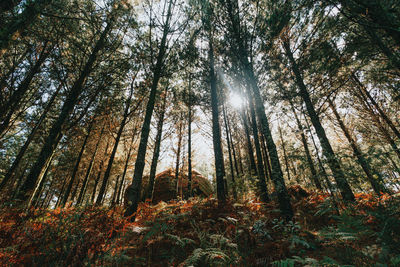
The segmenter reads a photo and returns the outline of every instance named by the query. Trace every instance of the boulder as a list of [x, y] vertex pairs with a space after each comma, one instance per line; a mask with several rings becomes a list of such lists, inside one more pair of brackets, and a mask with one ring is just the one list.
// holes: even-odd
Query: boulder
[[[168, 201], [173, 199], [177, 199], [178, 197], [183, 198], [188, 195], [188, 176], [187, 172], [179, 174], [179, 181], [177, 187], [177, 181], [175, 177], [175, 171], [170, 168], [156, 175], [155, 180], [153, 196], [152, 203], [156, 204], [161, 201]], [[213, 189], [211, 184], [209, 180], [193, 169], [192, 174], [192, 188], [193, 196], [208, 197], [213, 193]], [[148, 175], [143, 177], [141, 194], [143, 197], [145, 190], [148, 186], [149, 179]], [[127, 201], [125, 196], [125, 206]], [[130, 186], [126, 189], [128, 190]]]

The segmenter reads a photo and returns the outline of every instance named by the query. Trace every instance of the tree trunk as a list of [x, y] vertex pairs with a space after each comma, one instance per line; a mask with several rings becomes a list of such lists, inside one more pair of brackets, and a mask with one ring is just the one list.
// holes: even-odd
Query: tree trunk
[[33, 195], [31, 202], [32, 203], [31, 205], [35, 207], [36, 207], [37, 203], [40, 199], [41, 194], [42, 195], [46, 178], [50, 169], [51, 163], [52, 162], [50, 162], [46, 169], [45, 173], [44, 171], [43, 179], [42, 179], [40, 184], [39, 184], [37, 189], [36, 194]]
[[237, 199], [236, 187], [235, 182], [234, 172], [232, 156], [231, 146], [229, 129], [228, 128], [226, 112], [224, 102], [222, 105], [223, 117], [226, 135], [227, 145], [228, 149], [228, 153], [230, 168], [231, 173], [232, 185], [234, 199]]
[[167, 37], [169, 33], [169, 25], [172, 13], [173, 0], [169, 0], [168, 9], [159, 51], [156, 64], [155, 66], [153, 79], [148, 102], [146, 108], [145, 116], [142, 128], [139, 146], [135, 166], [132, 185], [127, 190], [126, 194], [128, 202], [128, 206], [124, 214], [125, 216], [129, 216], [133, 215], [130, 220], [134, 221], [135, 219], [137, 209], [140, 199], [140, 194], [142, 183], [143, 169], [144, 171], [146, 153], [149, 134], [152, 115], [154, 109], [156, 93], [157, 91], [158, 83], [161, 77], [163, 64], [165, 64], [164, 59], [167, 47]]
[[76, 175], [79, 169], [79, 167], [84, 151], [86, 147], [87, 142], [94, 125], [95, 119], [92, 119], [92, 120], [89, 125], [86, 136], [85, 137], [80, 151], [77, 158], [70, 180], [65, 193], [61, 202], [61, 207], [65, 207], [66, 204], [70, 195], [73, 185], [75, 181]]
[[[124, 192], [122, 189], [123, 184], [125, 180], [125, 178], [127, 171], [131, 154], [134, 139], [134, 135], [131, 140], [130, 146], [128, 152], [125, 162], [123, 173], [121, 179], [121, 184], [119, 188], [118, 196], [117, 200], [117, 204], [120, 204], [121, 193]], [[135, 127], [135, 131], [136, 133], [136, 129]]]
[[147, 197], [151, 199], [153, 198], [153, 192], [158, 161], [159, 157], [162, 138], [162, 134], [163, 128], [166, 105], [168, 86], [166, 86], [164, 92], [163, 100], [160, 112], [159, 119], [157, 123], [157, 132], [154, 146], [154, 150], [151, 165], [150, 171], [149, 182], [147, 193]]
[[385, 128], [382, 124], [379, 118], [375, 112], [371, 105], [368, 101], [367, 98], [362, 91], [357, 92], [354, 92], [355, 94], [360, 100], [364, 107], [370, 114], [372, 119], [383, 135], [394, 151], [400, 160], [400, 150], [390, 134]]
[[103, 167], [103, 165], [104, 161], [102, 160], [100, 164], [100, 166], [98, 174], [95, 180], [91, 197], [91, 203], [94, 203], [95, 196], [96, 192], [97, 186], [100, 180]]
[[362, 93], [367, 97], [378, 112], [380, 115], [391, 129], [398, 139], [400, 140], [400, 133], [397, 129], [392, 121], [380, 107], [373, 97], [372, 97], [368, 91], [358, 78], [353, 72], [352, 74], [352, 78], [353, 80], [357, 85], [360, 91], [360, 93]]
[[252, 143], [251, 141], [249, 128], [248, 126], [246, 117], [244, 113], [244, 110], [242, 110], [241, 109], [240, 114], [244, 128], [246, 137], [247, 147], [249, 160], [250, 162], [249, 171], [251, 175], [255, 175], [257, 174], [257, 170], [255, 161]]
[[238, 177], [239, 175], [239, 167], [237, 159], [236, 151], [232, 135], [232, 131], [230, 126], [229, 119], [227, 122], [228, 129], [228, 133], [229, 133], [228, 137], [230, 140], [232, 151], [233, 158], [236, 174]]
[[176, 162], [175, 170], [176, 186], [176, 195], [178, 198], [179, 194], [179, 168], [180, 162], [181, 148], [183, 136], [183, 112], [181, 112], [180, 115], [178, 130], [178, 141], [177, 145]]
[[289, 164], [287, 155], [285, 145], [283, 138], [282, 131], [280, 126], [280, 124], [278, 128], [281, 141], [282, 148], [283, 152], [284, 159], [286, 167], [286, 169], [288, 180], [291, 180], [290, 172], [289, 168]]
[[83, 181], [81, 189], [77, 200], [77, 205], [79, 205], [82, 203], [87, 186], [89, 178], [91, 174], [91, 170], [92, 171], [95, 159], [98, 149], [100, 142], [101, 144], [103, 133], [104, 133], [105, 123], [102, 128], [97, 142], [91, 159], [87, 168], [87, 169], [84, 180]]
[[35, 135], [38, 128], [39, 128], [46, 117], [58, 93], [62, 86], [62, 84], [60, 84], [56, 91], [52, 96], [40, 117], [31, 131], [27, 138], [27, 139], [24, 144], [19, 151], [15, 159], [6, 174], [0, 185], [0, 190], [2, 190], [6, 184], [13, 176], [15, 171], [18, 167], [26, 151], [33, 139]]
[[113, 163], [123, 131], [130, 113], [129, 111], [132, 98], [133, 94], [133, 81], [131, 84], [130, 93], [125, 105], [122, 122], [121, 122], [114, 145], [112, 152], [110, 156], [106, 170], [103, 179], [98, 196], [96, 200], [96, 205], [101, 205], [104, 195], [106, 187], [106, 185], [108, 181], [110, 176]]
[[42, 50], [38, 58], [38, 59], [32, 67], [27, 73], [24, 79], [13, 93], [5, 104], [0, 106], [0, 135], [5, 132], [9, 125], [12, 116], [18, 109], [24, 96], [27, 92], [29, 90], [29, 86], [35, 75], [40, 72], [40, 67], [49, 55], [51, 49], [48, 49], [48, 44], [49, 43], [45, 42], [42, 48]]
[[255, 114], [253, 99], [251, 98], [250, 91], [249, 92], [249, 97], [248, 95], [249, 104], [251, 119], [249, 120], [251, 124], [253, 133], [257, 159], [258, 187], [261, 199], [264, 203], [268, 203], [270, 199], [268, 194], [266, 181], [265, 176], [265, 171], [263, 167], [263, 160], [260, 146], [259, 135], [257, 127], [256, 115]]
[[217, 197], [219, 202], [224, 203], [226, 200], [224, 178], [225, 171], [224, 170], [224, 164], [222, 147], [221, 142], [221, 133], [219, 121], [219, 108], [216, 78], [214, 68], [214, 52], [211, 28], [209, 30], [209, 49], [208, 53], [209, 73], [211, 96], [212, 120], [213, 148], [214, 150], [215, 166], [217, 188]]
[[291, 220], [293, 216], [293, 211], [290, 202], [290, 197], [288, 194], [284, 180], [278, 155], [274, 141], [269, 127], [269, 123], [265, 113], [264, 105], [257, 82], [257, 79], [255, 75], [251, 64], [249, 61], [249, 54], [245, 46], [244, 38], [241, 35], [238, 0], [226, 0], [226, 5], [231, 23], [231, 30], [237, 46], [235, 51], [245, 76], [246, 81], [251, 87], [255, 103], [255, 109], [257, 117], [262, 127], [261, 129], [266, 139], [267, 146], [271, 162], [272, 172], [271, 177], [278, 195], [279, 206], [282, 214], [286, 220]]
[[264, 168], [267, 172], [266, 174], [267, 179], [271, 179], [271, 167], [269, 158], [266, 146], [265, 141], [264, 135], [261, 133], [258, 135], [260, 136], [260, 140], [262, 151], [264, 164]]
[[111, 207], [113, 207], [115, 205], [116, 201], [117, 194], [118, 190], [120, 175], [118, 175], [115, 183], [114, 190], [111, 203]]
[[191, 146], [192, 140], [191, 142], [192, 134], [191, 126], [192, 122], [192, 117], [191, 88], [191, 76], [189, 76], [188, 96], [188, 183], [187, 194], [186, 198], [188, 198], [192, 197], [192, 150]]
[[22, 201], [25, 201], [30, 198], [32, 189], [34, 188], [39, 179], [44, 167], [48, 161], [53, 152], [56, 148], [62, 136], [62, 129], [70, 114], [73, 110], [83, 90], [86, 79], [91, 72], [98, 55], [98, 52], [104, 47], [106, 38], [112, 27], [112, 21], [107, 24], [95, 46], [84, 67], [78, 78], [74, 83], [66, 98], [61, 110], [61, 113], [53, 124], [48, 136], [42, 149], [25, 182], [16, 198]]
[[378, 180], [374, 178], [373, 173], [374, 173], [354, 139], [352, 137], [349, 131], [345, 125], [336, 109], [335, 105], [334, 104], [330, 98], [327, 98], [330, 107], [338, 122], [340, 127], [342, 130], [352, 149], [354, 154], [366, 175], [367, 178], [376, 194], [379, 196], [381, 192], [387, 192], [386, 188], [378, 182], [380, 181], [379, 177]]
[[291, 99], [289, 99], [289, 102], [297, 124], [301, 137], [301, 139], [306, 156], [307, 162], [311, 172], [311, 179], [314, 184], [317, 188], [317, 189], [322, 190], [322, 187], [315, 168], [308, 145], [307, 140], [305, 136], [303, 127], [298, 117]]
[[327, 137], [324, 129], [321, 124], [318, 116], [315, 110], [309, 94], [305, 85], [299, 69], [295, 61], [291, 50], [290, 45], [288, 40], [283, 40], [283, 44], [285, 51], [290, 63], [292, 71], [293, 71], [295, 80], [300, 90], [300, 95], [305, 103], [309, 115], [312, 123], [315, 129], [321, 144], [324, 156], [326, 157], [328, 164], [333, 174], [333, 176], [344, 200], [349, 201], [355, 201], [355, 198], [351, 188], [346, 179], [339, 162], [335, 155], [330, 143]]

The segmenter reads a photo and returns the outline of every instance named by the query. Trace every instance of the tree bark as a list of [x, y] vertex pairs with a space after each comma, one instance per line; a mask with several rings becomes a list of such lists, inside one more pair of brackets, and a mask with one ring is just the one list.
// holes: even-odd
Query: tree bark
[[70, 180], [65, 193], [61, 202], [61, 207], [65, 207], [66, 204], [70, 195], [73, 185], [75, 181], [77, 172], [78, 172], [80, 163], [84, 152], [86, 147], [86, 145], [94, 125], [95, 119], [92, 119], [92, 120], [89, 124], [88, 130], [81, 147], [81, 149], [78, 155]]
[[166, 86], [164, 92], [163, 100], [161, 108], [160, 113], [159, 119], [157, 123], [157, 132], [155, 142], [153, 155], [151, 164], [149, 180], [149, 184], [147, 193], [147, 197], [151, 199], [153, 198], [153, 192], [158, 161], [159, 157], [162, 138], [162, 133], [163, 129], [164, 119], [166, 107], [167, 94], [168, 86]]
[[290, 106], [293, 113], [300, 133], [301, 139], [306, 156], [307, 162], [311, 172], [311, 179], [314, 184], [317, 188], [317, 189], [322, 190], [322, 188], [320, 180], [319, 180], [317, 172], [314, 165], [308, 145], [307, 140], [305, 136], [303, 127], [297, 114], [292, 101], [293, 100], [289, 99]]
[[263, 160], [260, 146], [259, 135], [257, 127], [256, 115], [255, 114], [253, 99], [251, 98], [250, 91], [249, 92], [249, 97], [248, 95], [250, 113], [251, 117], [250, 121], [252, 128], [253, 133], [257, 159], [258, 187], [261, 199], [264, 203], [268, 203], [270, 199], [268, 194], [266, 181], [265, 176], [265, 171], [263, 167]]
[[111, 203], [111, 207], [113, 207], [115, 204], [118, 190], [120, 175], [118, 175], [115, 183], [114, 190]]
[[84, 194], [85, 194], [89, 178], [91, 174], [96, 156], [98, 149], [100, 142], [101, 144], [103, 133], [104, 133], [105, 123], [102, 128], [99, 136], [98, 141], [96, 144], [95, 149], [92, 155], [92, 157], [87, 168], [87, 170], [82, 185], [77, 201], [77, 205], [79, 205], [83, 202]]
[[192, 135], [192, 130], [191, 126], [192, 122], [192, 112], [191, 93], [191, 77], [189, 74], [188, 98], [188, 183], [187, 194], [186, 198], [188, 198], [192, 197], [192, 150], [191, 146], [192, 140], [191, 141]]
[[13, 176], [16, 169], [18, 168], [21, 161], [26, 151], [33, 139], [38, 129], [39, 128], [46, 117], [59, 92], [60, 88], [61, 89], [62, 86], [61, 83], [49, 101], [43, 112], [28, 136], [27, 139], [24, 144], [19, 151], [15, 159], [6, 174], [0, 185], [0, 190], [2, 190], [8, 181], [12, 179]]
[[281, 141], [281, 143], [284, 159], [286, 167], [286, 169], [288, 180], [291, 180], [289, 165], [288, 159], [286, 151], [285, 144], [283, 138], [282, 131], [280, 125], [279, 125], [278, 129]]
[[291, 220], [293, 216], [293, 211], [290, 202], [290, 197], [288, 194], [284, 180], [278, 155], [276, 148], [276, 146], [271, 133], [268, 120], [265, 113], [265, 109], [264, 105], [257, 82], [257, 79], [253, 70], [252, 65], [249, 61], [249, 53], [246, 48], [244, 40], [241, 34], [238, 0], [226, 0], [226, 5], [231, 23], [231, 30], [237, 47], [235, 52], [245, 76], [246, 82], [249, 84], [252, 91], [255, 102], [255, 109], [257, 117], [262, 127], [261, 129], [266, 139], [267, 146], [271, 162], [272, 172], [271, 177], [278, 195], [278, 200], [281, 213], [285, 218], [287, 220]]
[[228, 150], [228, 155], [230, 167], [232, 183], [232, 186], [234, 199], [237, 199], [236, 187], [235, 182], [234, 170], [232, 156], [231, 146], [229, 129], [228, 128], [226, 112], [224, 103], [222, 103], [223, 118], [224, 122], [226, 137], [227, 144]]
[[209, 34], [209, 48], [208, 55], [209, 73], [211, 96], [212, 120], [213, 148], [214, 150], [215, 166], [217, 188], [217, 198], [220, 203], [224, 203], [226, 200], [224, 178], [225, 174], [224, 167], [223, 155], [221, 141], [221, 133], [219, 121], [219, 105], [216, 80], [214, 68], [214, 50], [211, 29], [210, 27]]
[[368, 91], [358, 78], [353, 72], [352, 74], [352, 78], [358, 87], [360, 91], [360, 93], [364, 94], [370, 101], [375, 108], [383, 119], [387, 124], [399, 140], [400, 140], [400, 133], [398, 129], [397, 129], [392, 121], [382, 109]]
[[178, 198], [179, 194], [179, 169], [181, 152], [181, 148], [183, 136], [183, 112], [180, 113], [180, 118], [178, 122], [179, 123], [178, 130], [178, 141], [177, 145], [176, 162], [175, 170], [176, 186], [176, 195]]
[[324, 155], [333, 174], [333, 176], [344, 200], [349, 201], [355, 201], [355, 198], [351, 188], [346, 179], [342, 169], [338, 160], [335, 155], [335, 154], [327, 137], [324, 129], [321, 124], [312, 102], [309, 94], [305, 85], [299, 69], [291, 51], [289, 42], [286, 38], [283, 42], [284, 49], [287, 56], [289, 60], [292, 71], [293, 71], [295, 80], [300, 90], [300, 95], [305, 103], [306, 104], [306, 108], [321, 144]]
[[51, 49], [48, 49], [48, 42], [45, 42], [42, 48], [42, 50], [38, 58], [38, 59], [32, 67], [27, 73], [23, 80], [12, 94], [8, 100], [5, 104], [0, 106], [0, 135], [5, 132], [9, 125], [12, 116], [18, 109], [22, 100], [22, 99], [29, 89], [31, 82], [37, 73], [39, 73], [41, 67], [43, 63], [49, 55]]
[[154, 71], [152, 84], [148, 102], [146, 108], [145, 116], [142, 128], [139, 146], [135, 165], [132, 186], [128, 187], [126, 194], [128, 202], [128, 206], [124, 214], [126, 216], [132, 216], [130, 220], [134, 221], [135, 219], [137, 209], [140, 199], [140, 194], [142, 183], [143, 169], [144, 171], [146, 153], [149, 134], [152, 115], [154, 109], [156, 93], [157, 91], [158, 83], [161, 77], [163, 64], [165, 64], [164, 59], [167, 47], [167, 37], [169, 33], [170, 27], [169, 25], [172, 13], [173, 0], [169, 0], [168, 9], [159, 51]]
[[329, 97], [327, 100], [332, 111], [338, 122], [340, 127], [349, 143], [360, 165], [365, 173], [367, 178], [371, 185], [375, 193], [379, 196], [381, 192], [387, 192], [386, 188], [381, 184], [379, 183], [380, 178], [379, 176], [377, 180], [373, 175], [374, 171], [371, 168], [357, 144], [351, 135], [351, 134], [345, 125], [339, 114], [336, 109], [334, 104]]
[[101, 205], [105, 193], [106, 185], [110, 176], [113, 163], [123, 131], [128, 119], [130, 113], [129, 111], [133, 94], [133, 81], [131, 84], [130, 93], [125, 105], [123, 116], [117, 135], [116, 140], [114, 144], [112, 152], [109, 159], [105, 173], [103, 179], [98, 196], [96, 200], [96, 205]]
[[250, 162], [249, 171], [251, 175], [255, 175], [257, 174], [257, 170], [255, 161], [252, 143], [251, 141], [249, 128], [248, 126], [246, 117], [244, 113], [244, 110], [242, 110], [241, 109], [240, 114], [244, 128], [246, 137], [247, 147], [249, 160]]
[[61, 110], [61, 113], [53, 124], [48, 136], [42, 149], [25, 182], [16, 198], [22, 201], [25, 201], [30, 198], [32, 189], [34, 188], [39, 179], [44, 167], [58, 144], [58, 143], [62, 136], [62, 129], [70, 114], [73, 110], [83, 90], [86, 79], [91, 72], [100, 50], [104, 47], [107, 36], [112, 27], [112, 19], [107, 25], [101, 34], [100, 37], [92, 51], [79, 77], [74, 83], [66, 98]]
[[[134, 135], [131, 140], [131, 141], [128, 152], [125, 162], [123, 173], [121, 179], [121, 183], [119, 189], [117, 201], [117, 204], [121, 203], [120, 202], [121, 197], [121, 193], [124, 192], [122, 189], [123, 184], [125, 180], [125, 178], [127, 171], [131, 154], [132, 150], [133, 143], [134, 139]], [[135, 127], [135, 131], [136, 133], [136, 129]]]

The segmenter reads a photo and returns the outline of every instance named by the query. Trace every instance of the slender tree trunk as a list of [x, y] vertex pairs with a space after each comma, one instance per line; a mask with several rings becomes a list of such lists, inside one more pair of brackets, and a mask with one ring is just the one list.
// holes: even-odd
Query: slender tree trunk
[[286, 169], [288, 180], [291, 180], [290, 172], [289, 168], [289, 164], [287, 155], [285, 145], [283, 138], [282, 131], [280, 126], [280, 124], [278, 128], [281, 141], [282, 149], [285, 163]]
[[228, 133], [228, 137], [230, 140], [232, 151], [233, 158], [236, 174], [238, 177], [239, 175], [239, 169], [237, 160], [236, 151], [232, 135], [232, 131], [230, 125], [229, 120], [227, 120]]
[[308, 145], [307, 140], [305, 136], [303, 127], [297, 114], [294, 107], [292, 100], [289, 99], [289, 104], [290, 102], [291, 109], [295, 117], [296, 122], [301, 136], [301, 139], [306, 156], [307, 162], [311, 172], [311, 179], [316, 187], [318, 188], [316, 189], [322, 190], [322, 187], [315, 168]]
[[177, 145], [176, 164], [175, 169], [176, 187], [176, 195], [178, 198], [179, 194], [179, 169], [181, 152], [181, 148], [183, 136], [183, 112], [181, 112], [180, 115], [178, 130], [178, 141]]
[[249, 160], [250, 162], [249, 171], [251, 175], [255, 175], [257, 174], [257, 170], [255, 161], [252, 143], [251, 141], [249, 128], [248, 126], [246, 117], [244, 113], [244, 110], [242, 110], [241, 109], [240, 114], [244, 128], [246, 137], [248, 154]]
[[39, 208], [44, 208], [46, 202], [47, 204], [50, 198], [51, 199], [53, 189], [52, 188], [52, 187], [54, 183], [54, 179], [55, 181], [54, 177], [53, 177], [47, 189], [44, 197], [40, 203], [40, 206], [38, 201], [38, 203], [36, 203], [35, 208], [41, 207]]
[[63, 179], [63, 183], [58, 195], [57, 201], [55, 206], [56, 208], [59, 207], [60, 203], [61, 203], [62, 197], [63, 196], [65, 187], [67, 183], [67, 179]]
[[238, 147], [238, 151], [237, 149], [238, 155], [238, 159], [240, 174], [242, 174], [243, 176], [244, 172], [244, 169], [242, 161], [242, 157], [241, 150], [240, 142], [239, 140]]
[[112, 27], [112, 21], [107, 24], [87, 61], [82, 71], [69, 92], [63, 105], [60, 114], [52, 126], [50, 130], [49, 134], [41, 151], [25, 182], [16, 198], [20, 200], [25, 201], [30, 198], [32, 189], [34, 188], [39, 179], [44, 167], [55, 150], [62, 135], [62, 129], [70, 114], [73, 110], [83, 90], [86, 79], [91, 72], [100, 50], [104, 47], [106, 38]]
[[89, 178], [91, 174], [98, 149], [100, 142], [101, 144], [103, 134], [104, 132], [105, 125], [103, 125], [99, 136], [98, 141], [96, 144], [95, 149], [94, 151], [85, 175], [79, 195], [77, 201], [77, 205], [80, 205], [83, 201], [84, 196], [87, 186]]
[[330, 107], [338, 122], [340, 127], [342, 130], [352, 149], [354, 154], [356, 157], [360, 165], [365, 173], [367, 178], [376, 194], [378, 195], [382, 192], [387, 192], [386, 188], [382, 185], [379, 182], [380, 179], [375, 179], [373, 175], [373, 171], [364, 156], [357, 144], [355, 140], [352, 137], [349, 131], [338, 113], [334, 104], [330, 98], [327, 98]]
[[26, 94], [32, 81], [36, 74], [40, 72], [40, 68], [45, 60], [49, 55], [51, 49], [48, 49], [48, 44], [46, 41], [43, 46], [40, 54], [38, 59], [32, 67], [27, 73], [24, 79], [13, 93], [5, 104], [0, 106], [0, 136], [8, 128], [12, 115], [17, 111], [20, 105], [23, 98]]
[[307, 129], [310, 133], [310, 135], [314, 148], [316, 152], [316, 155], [319, 167], [322, 174], [325, 179], [326, 183], [328, 186], [329, 191], [332, 193], [334, 192], [332, 185], [330, 181], [326, 170], [319, 155], [319, 152], [318, 147], [314, 138], [314, 136], [312, 132], [311, 133], [311, 128], [310, 124], [309, 124], [305, 113], [303, 111], [304, 118], [306, 123]]
[[114, 146], [108, 162], [107, 168], [104, 175], [103, 179], [98, 196], [96, 200], [96, 205], [100, 205], [102, 202], [105, 193], [106, 185], [109, 179], [111, 172], [112, 167], [121, 137], [128, 118], [130, 113], [129, 110], [133, 93], [133, 83], [132, 81], [130, 92], [130, 94], [126, 102], [122, 121], [119, 128]]
[[192, 130], [191, 126], [192, 122], [192, 112], [191, 93], [191, 77], [189, 74], [188, 98], [188, 181], [187, 196], [185, 197], [189, 198], [192, 197], [192, 150], [191, 146], [192, 140], [191, 142], [192, 134]]
[[77, 172], [78, 172], [80, 163], [88, 141], [90, 135], [94, 125], [95, 119], [93, 119], [90, 123], [88, 128], [87, 133], [82, 144], [81, 149], [78, 155], [69, 183], [66, 189], [66, 191], [61, 202], [61, 207], [65, 207], [66, 204], [70, 195], [73, 185], [75, 181]]
[[381, 108], [378, 104], [365, 87], [354, 73], [352, 73], [352, 78], [357, 85], [360, 91], [360, 93], [362, 93], [367, 97], [378, 112], [383, 119], [391, 129], [398, 139], [400, 140], [400, 133], [397, 129], [392, 121], [387, 115]]
[[[100, 180], [102, 171], [104, 166], [104, 158], [101, 161], [99, 166], [99, 170], [97, 178], [95, 179], [95, 183], [93, 189], [91, 197], [91, 203], [94, 203], [95, 196], [96, 192], [97, 186]], [[108, 139], [106, 147], [104, 153], [104, 157], [108, 157], [107, 156], [110, 143], [110, 139]]]
[[77, 181], [73, 190], [72, 191], [72, 192], [70, 200], [70, 205], [68, 206], [72, 206], [74, 200], [77, 193], [80, 182], [80, 180], [77, 180]]
[[113, 207], [115, 205], [116, 201], [117, 194], [118, 190], [120, 175], [118, 175], [115, 183], [114, 190], [111, 203], [111, 207]]
[[[134, 138], [134, 135], [131, 140], [130, 146], [128, 152], [125, 162], [124, 168], [121, 180], [121, 184], [119, 189], [117, 203], [118, 204], [120, 203], [121, 193], [125, 191], [123, 190], [122, 189], [123, 183], [125, 182], [125, 178], [127, 171], [131, 155]], [[135, 132], [136, 134], [136, 130], [135, 128]]]
[[40, 184], [39, 184], [37, 189], [36, 194], [34, 194], [31, 201], [32, 205], [32, 206], [36, 207], [37, 203], [40, 199], [41, 194], [42, 195], [46, 178], [50, 169], [51, 163], [47, 166], [45, 173], [44, 171], [43, 179], [42, 179]]
[[232, 157], [231, 144], [229, 135], [229, 131], [228, 127], [227, 120], [226, 112], [224, 103], [222, 103], [222, 107], [224, 124], [225, 128], [227, 144], [228, 149], [228, 153], [230, 168], [231, 173], [232, 185], [234, 199], [237, 199], [236, 187], [235, 183], [234, 170]]
[[359, 92], [354, 92], [357, 97], [358, 97], [365, 108], [370, 114], [372, 119], [383, 135], [394, 151], [400, 160], [400, 150], [390, 134], [381, 122], [378, 116], [371, 105], [368, 101], [366, 96], [361, 91]]
[[248, 97], [251, 119], [249, 120], [251, 124], [253, 133], [257, 159], [258, 183], [258, 187], [260, 192], [260, 195], [261, 199], [264, 203], [269, 202], [270, 199], [268, 194], [266, 181], [265, 176], [265, 171], [263, 167], [263, 160], [260, 146], [259, 135], [257, 127], [256, 115], [255, 114], [253, 99], [252, 99], [250, 93]]
[[100, 164], [100, 166], [98, 174], [95, 180], [91, 197], [91, 203], [94, 203], [95, 197], [97, 186], [100, 180], [102, 171], [103, 164], [103, 162], [104, 164], [103, 159]]
[[8, 181], [10, 181], [12, 178], [16, 169], [18, 168], [21, 161], [26, 151], [33, 139], [38, 129], [39, 128], [46, 117], [58, 93], [62, 86], [62, 84], [60, 84], [56, 91], [52, 96], [47, 105], [36, 124], [35, 125], [28, 136], [27, 139], [24, 144], [19, 151], [15, 159], [6, 174], [0, 185], [0, 190], [2, 190]]
[[116, 204], [119, 205], [120, 203], [120, 201], [122, 189], [124, 182], [124, 176], [122, 176], [120, 182], [119, 187], [118, 185], [118, 190], [116, 198]]
[[143, 169], [144, 171], [146, 153], [149, 134], [152, 115], [154, 109], [156, 93], [157, 91], [158, 83], [161, 77], [163, 64], [165, 64], [164, 59], [167, 47], [167, 37], [169, 33], [170, 27], [169, 25], [172, 13], [173, 0], [170, 0], [168, 4], [168, 8], [165, 25], [164, 26], [162, 39], [161, 39], [159, 52], [157, 58], [157, 62], [154, 69], [154, 74], [151, 88], [148, 102], [146, 108], [145, 116], [142, 128], [139, 146], [135, 166], [132, 185], [127, 190], [126, 194], [128, 201], [128, 206], [124, 214], [125, 216], [129, 216], [133, 215], [130, 220], [135, 221], [135, 216], [140, 199], [140, 194], [142, 183]]
[[329, 166], [332, 172], [338, 187], [344, 200], [349, 201], [355, 201], [355, 198], [351, 188], [346, 179], [342, 169], [338, 160], [335, 155], [330, 143], [327, 137], [324, 129], [321, 124], [312, 102], [309, 94], [305, 85], [299, 69], [291, 51], [289, 41], [287, 40], [283, 40], [283, 44], [285, 51], [290, 63], [292, 71], [293, 71], [295, 80], [300, 90], [300, 95], [305, 103], [309, 115], [312, 123], [315, 129], [323, 150], [323, 153], [327, 160]]
[[241, 23], [239, 11], [239, 5], [237, 0], [227, 0], [225, 3], [231, 23], [230, 27], [237, 47], [234, 48], [244, 74], [246, 82], [250, 85], [255, 103], [255, 109], [257, 117], [262, 128], [261, 129], [266, 139], [267, 146], [271, 162], [272, 171], [272, 175], [271, 177], [276, 191], [278, 195], [279, 206], [282, 214], [286, 220], [291, 220], [293, 216], [293, 211], [290, 202], [290, 197], [288, 194], [284, 180], [278, 155], [276, 148], [276, 146], [271, 133], [268, 120], [265, 113], [265, 108], [253, 69], [251, 62], [249, 62], [249, 53], [245, 45], [245, 41], [241, 33]]
[[166, 107], [167, 94], [168, 86], [166, 86], [164, 92], [163, 100], [161, 108], [160, 113], [159, 119], [157, 123], [157, 132], [154, 146], [154, 150], [151, 165], [150, 171], [149, 182], [147, 193], [147, 197], [151, 199], [153, 198], [153, 192], [158, 161], [159, 157], [162, 138], [162, 133], [163, 129], [164, 119]]
[[225, 171], [224, 170], [224, 164], [222, 147], [221, 142], [221, 133], [219, 121], [219, 108], [216, 78], [214, 68], [214, 50], [211, 29], [210, 27], [209, 34], [209, 49], [208, 53], [209, 67], [209, 74], [211, 94], [212, 121], [213, 144], [215, 163], [216, 178], [217, 188], [217, 195], [218, 201], [222, 203], [226, 201], [224, 178]]
[[261, 133], [259, 134], [260, 138], [260, 141], [262, 150], [264, 165], [264, 169], [265, 169], [267, 173], [266, 174], [267, 179], [271, 179], [271, 167], [269, 158], [266, 146], [265, 141], [264, 135]]

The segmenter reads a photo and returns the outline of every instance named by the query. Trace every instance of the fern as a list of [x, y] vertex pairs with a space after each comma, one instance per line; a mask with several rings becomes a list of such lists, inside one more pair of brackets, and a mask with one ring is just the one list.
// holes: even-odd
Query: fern
[[232, 259], [226, 254], [221, 250], [217, 248], [211, 248], [205, 249], [199, 248], [194, 250], [192, 254], [185, 260], [184, 265], [185, 266], [226, 266], [235, 262], [233, 259]]
[[191, 239], [187, 238], [180, 238], [179, 236], [170, 234], [165, 234], [166, 237], [171, 240], [182, 249], [189, 245], [194, 244], [195, 244], [195, 241]]

